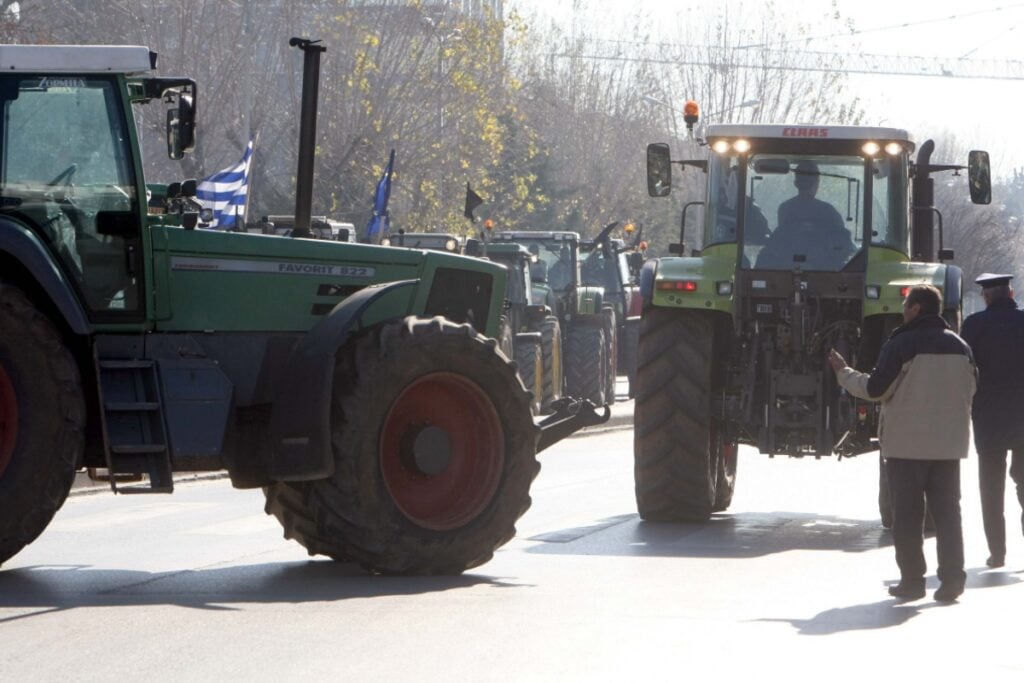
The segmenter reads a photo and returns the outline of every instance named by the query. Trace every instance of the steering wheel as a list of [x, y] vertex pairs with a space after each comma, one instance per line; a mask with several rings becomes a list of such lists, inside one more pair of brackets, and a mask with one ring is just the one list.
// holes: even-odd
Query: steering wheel
[[71, 185], [71, 180], [77, 170], [78, 166], [77, 163], [72, 163], [48, 183], [47, 186], [55, 186], [59, 184], [63, 181], [65, 185]]

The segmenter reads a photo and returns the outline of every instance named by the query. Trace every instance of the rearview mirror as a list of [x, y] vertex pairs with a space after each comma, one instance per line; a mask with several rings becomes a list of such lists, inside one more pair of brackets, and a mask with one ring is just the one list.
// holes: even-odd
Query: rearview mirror
[[989, 155], [986, 151], [974, 150], [969, 152], [968, 176], [971, 201], [976, 204], [991, 204], [991, 176]]
[[193, 150], [195, 145], [195, 111], [192, 98], [184, 94], [178, 94], [178, 107], [168, 110], [166, 128], [168, 156], [173, 160], [181, 160], [185, 153]]
[[671, 190], [671, 163], [669, 145], [665, 143], [652, 143], [647, 146], [647, 178], [648, 192], [651, 197], [661, 197], [668, 196]]
[[780, 158], [761, 158], [754, 161], [754, 171], [758, 174], [787, 174], [791, 171], [788, 160]]

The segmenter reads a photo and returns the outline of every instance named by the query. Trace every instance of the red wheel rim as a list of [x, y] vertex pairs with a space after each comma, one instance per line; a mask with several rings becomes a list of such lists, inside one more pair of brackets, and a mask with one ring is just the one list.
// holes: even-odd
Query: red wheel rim
[[[406, 517], [418, 525], [433, 530], [449, 530], [463, 526], [477, 517], [491, 502], [500, 482], [505, 458], [504, 437], [498, 413], [490, 399], [478, 386], [461, 375], [439, 372], [423, 376], [406, 387], [392, 405], [383, 425], [380, 450], [380, 464], [385, 484], [395, 504]], [[428, 432], [445, 443], [445, 456], [431, 467], [420, 467], [414, 454], [418, 436]]]
[[13, 456], [17, 436], [18, 416], [18, 409], [13, 385], [8, 376], [4, 367], [0, 364], [0, 477], [4, 473]]

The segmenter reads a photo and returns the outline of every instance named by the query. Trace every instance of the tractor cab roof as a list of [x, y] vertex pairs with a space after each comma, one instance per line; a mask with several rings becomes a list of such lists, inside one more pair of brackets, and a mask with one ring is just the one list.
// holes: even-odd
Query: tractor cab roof
[[525, 230], [523, 231], [504, 231], [496, 233], [494, 237], [495, 241], [503, 241], [507, 242], [511, 241], [528, 240], [545, 240], [580, 241], [580, 237], [579, 233], [568, 231], [543, 231]]
[[531, 254], [527, 248], [520, 244], [511, 242], [499, 243], [493, 242], [488, 245], [487, 251], [488, 256], [505, 260], [510, 260], [515, 257], [519, 257], [528, 260], [531, 258]]
[[59, 45], [1, 45], [0, 50], [0, 69], [6, 72], [62, 73], [110, 73], [139, 74], [156, 70], [157, 54], [142, 46]]
[[907, 143], [903, 146], [912, 149], [914, 142], [912, 135], [905, 130], [885, 127], [833, 125], [751, 124], [719, 124], [707, 126], [705, 137], [709, 140], [724, 138], [771, 138], [801, 140], [880, 140], [899, 141]]

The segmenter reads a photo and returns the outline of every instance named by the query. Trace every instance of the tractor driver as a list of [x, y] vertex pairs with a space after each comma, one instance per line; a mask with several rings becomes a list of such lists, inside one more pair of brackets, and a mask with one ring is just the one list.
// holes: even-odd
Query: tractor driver
[[802, 254], [806, 257], [807, 267], [814, 269], [836, 269], [842, 267], [856, 249], [855, 245], [841, 215], [832, 204], [816, 198], [820, 180], [818, 164], [809, 160], [802, 160], [796, 165], [794, 184], [798, 194], [783, 202], [778, 209], [778, 226], [759, 255], [757, 261], [757, 268], [787, 268], [793, 265], [795, 254]]

